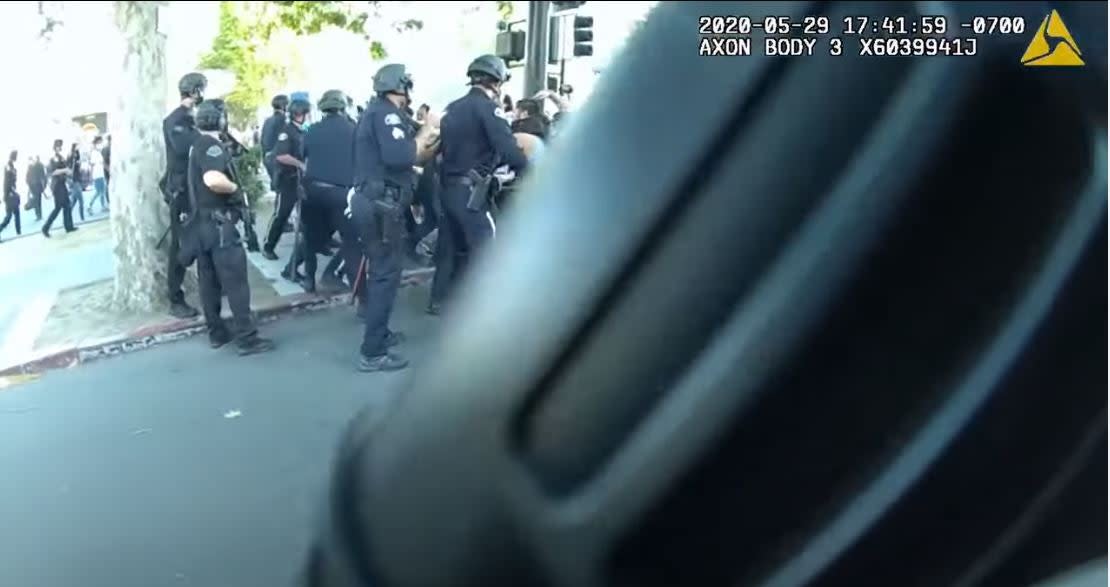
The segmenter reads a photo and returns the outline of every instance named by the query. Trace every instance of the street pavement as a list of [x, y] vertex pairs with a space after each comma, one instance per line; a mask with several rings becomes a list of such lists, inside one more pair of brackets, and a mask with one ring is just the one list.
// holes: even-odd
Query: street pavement
[[415, 367], [394, 374], [363, 374], [353, 371], [361, 329], [348, 306], [262, 325], [263, 334], [276, 340], [279, 349], [269, 354], [239, 358], [230, 348], [212, 351], [202, 336], [45, 375], [41, 379], [0, 392], [0, 585], [47, 587], [149, 587], [191, 585], [210, 587], [271, 587], [289, 584], [299, 566], [321, 498], [334, 447], [346, 421], [360, 408], [380, 409], [397, 398], [412, 374], [427, 359], [439, 320], [422, 314], [427, 289], [410, 287], [399, 294], [393, 325], [409, 337], [401, 348]]

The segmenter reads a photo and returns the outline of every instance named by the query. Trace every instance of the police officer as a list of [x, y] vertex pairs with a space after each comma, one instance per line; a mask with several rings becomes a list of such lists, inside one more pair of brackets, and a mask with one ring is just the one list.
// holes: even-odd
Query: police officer
[[391, 332], [388, 325], [400, 280], [402, 245], [402, 210], [411, 204], [415, 175], [413, 166], [428, 157], [435, 149], [433, 127], [429, 124], [417, 134], [404, 112], [413, 86], [411, 78], [402, 64], [388, 64], [374, 75], [373, 88], [378, 98], [369, 104], [360, 119], [355, 134], [354, 152], [356, 189], [350, 199], [350, 208], [355, 226], [359, 231], [364, 254], [367, 259], [365, 329], [360, 355], [359, 370], [367, 372], [398, 370], [408, 365], [406, 360], [387, 351], [402, 340], [400, 333]]
[[276, 172], [272, 152], [277, 142], [277, 138], [287, 121], [286, 112], [289, 102], [288, 96], [280, 94], [273, 97], [271, 102], [273, 113], [264, 121], [260, 139], [263, 155], [263, 164], [271, 183], [271, 189], [275, 189]]
[[181, 77], [178, 84], [181, 102], [163, 121], [163, 133], [167, 156], [167, 167], [162, 182], [164, 198], [170, 208], [169, 251], [167, 281], [171, 315], [180, 318], [191, 318], [199, 313], [186, 303], [182, 287], [187, 267], [179, 261], [181, 222], [182, 216], [191, 212], [188, 207], [187, 176], [189, 151], [198, 136], [193, 117], [193, 109], [203, 101], [203, 94], [207, 85], [207, 78], [202, 74], [194, 72]]
[[[318, 107], [324, 114], [323, 119], [311, 127], [304, 135], [304, 151], [306, 159], [304, 188], [307, 196], [301, 205], [304, 246], [302, 254], [305, 267], [304, 289], [315, 292], [317, 268], [317, 252], [324, 252], [334, 233], [338, 231], [341, 238], [341, 254], [347, 268], [353, 273], [347, 276], [353, 284], [360, 255], [357, 244], [358, 237], [346, 216], [347, 194], [354, 182], [353, 149], [355, 125], [346, 115], [347, 99], [341, 90], [328, 90], [320, 99]], [[325, 274], [324, 278], [331, 281], [335, 278]]]
[[[230, 132], [227, 125], [227, 112], [225, 100], [219, 98], [207, 100], [224, 114], [224, 125], [219, 132], [219, 138], [225, 150], [230, 156], [229, 169], [231, 180], [239, 184], [240, 180], [236, 166], [236, 160], [246, 153], [246, 149]], [[255, 231], [253, 214], [245, 192], [241, 192], [241, 197], [237, 203], [241, 206], [240, 210], [242, 218], [245, 237], [248, 251], [257, 253], [260, 249]]]
[[[235, 225], [241, 220], [242, 194], [239, 186], [232, 179], [230, 154], [220, 140], [220, 133], [226, 124], [226, 114], [218, 105], [206, 102], [199, 106], [196, 116], [196, 127], [199, 131], [187, 161], [187, 183], [192, 211], [186, 220], [182, 250], [184, 261], [196, 260], [201, 300], [211, 346], [218, 349], [235, 338], [240, 356], [268, 351], [274, 347], [272, 341], [259, 337], [251, 314], [246, 253]], [[234, 325], [234, 337], [221, 318], [221, 300], [225, 295], [228, 299]]]
[[501, 85], [510, 78], [505, 62], [495, 55], [483, 55], [474, 60], [467, 69], [471, 89], [465, 96], [449, 104], [441, 123], [442, 160], [440, 170], [442, 187], [441, 201], [445, 214], [439, 237], [451, 239], [443, 244], [456, 250], [455, 260], [448, 282], [448, 287], [458, 280], [465, 268], [466, 262], [494, 233], [494, 224], [489, 212], [489, 201], [481, 194], [472, 194], [473, 190], [500, 165], [507, 164], [519, 174], [527, 165], [527, 159], [513, 137], [508, 123], [497, 115]]
[[[275, 179], [277, 198], [263, 249], [263, 257], [274, 261], [278, 258], [274, 250], [284, 230], [285, 225], [298, 201], [301, 188], [300, 181], [305, 168], [303, 149], [303, 127], [311, 107], [310, 102], [297, 99], [290, 102], [288, 111], [289, 119], [278, 134], [273, 152], [276, 172]], [[286, 275], [289, 279], [294, 276]]]

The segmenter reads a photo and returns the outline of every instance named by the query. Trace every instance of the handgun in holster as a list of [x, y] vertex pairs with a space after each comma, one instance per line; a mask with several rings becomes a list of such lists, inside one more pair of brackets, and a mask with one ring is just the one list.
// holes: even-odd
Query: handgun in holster
[[476, 212], [485, 212], [488, 208], [493, 179], [493, 174], [483, 175], [473, 169], [468, 172], [468, 177], [471, 182], [470, 188], [471, 192], [467, 204], [467, 209]]

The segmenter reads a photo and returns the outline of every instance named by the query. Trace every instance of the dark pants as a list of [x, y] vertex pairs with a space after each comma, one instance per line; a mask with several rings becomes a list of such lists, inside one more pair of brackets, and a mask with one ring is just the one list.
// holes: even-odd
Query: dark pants
[[195, 236], [200, 250], [196, 257], [201, 304], [208, 330], [210, 335], [221, 335], [229, 332], [221, 316], [222, 297], [226, 296], [232, 313], [235, 339], [243, 340], [249, 338], [257, 333], [250, 308], [250, 290], [248, 280], [247, 257], [234, 223], [219, 223], [213, 220], [197, 218], [198, 225], [189, 229], [196, 231]]
[[2, 222], [0, 222], [0, 234], [5, 229], [14, 218], [15, 229], [17, 235], [22, 235], [21, 224], [21, 218], [18, 198], [12, 198], [5, 204], [5, 216]]
[[358, 244], [359, 235], [350, 221], [345, 215], [347, 188], [338, 186], [327, 186], [311, 182], [306, 186], [307, 198], [302, 204], [302, 223], [305, 234], [305, 251], [303, 255], [305, 267], [305, 275], [314, 280], [317, 270], [317, 253], [324, 252], [334, 233], [339, 232], [341, 243], [340, 256], [345, 264], [344, 271], [353, 284], [361, 255]]
[[53, 190], [54, 207], [42, 228], [43, 234], [48, 234], [53, 223], [60, 212], [63, 217], [63, 225], [66, 231], [69, 232], [75, 229], [72, 217], [72, 212], [67, 190], [64, 186], [59, 189]]
[[448, 290], [462, 277], [470, 260], [494, 234], [494, 225], [488, 210], [472, 211], [466, 207], [470, 196], [470, 186], [453, 178], [445, 178], [440, 198], [444, 209], [444, 222], [440, 227], [439, 239], [446, 237], [451, 240], [446, 245], [454, 248], [454, 266], [448, 276]]
[[457, 263], [465, 263], [465, 258], [457, 259], [458, 249], [455, 245], [452, 231], [447, 230], [445, 215], [441, 210], [438, 214], [438, 223], [439, 231], [433, 256], [433, 262], [435, 269], [430, 294], [430, 303], [435, 304], [441, 304], [449, 295], [452, 283], [452, 279]]
[[30, 192], [31, 196], [27, 206], [27, 210], [33, 210], [37, 221], [42, 219], [42, 199], [45, 187], [36, 185], [34, 186], [30, 186]]
[[364, 288], [366, 304], [364, 336], [360, 351], [363, 356], [369, 359], [387, 354], [387, 337], [391, 334], [388, 326], [401, 278], [401, 213], [399, 205], [395, 213], [385, 212], [371, 201], [369, 194], [358, 194], [352, 200], [353, 222], [357, 228], [368, 266]]
[[180, 260], [181, 237], [182, 227], [180, 221], [181, 210], [187, 209], [185, 203], [187, 195], [179, 192], [171, 201], [170, 208], [170, 224], [167, 273], [167, 288], [170, 304], [185, 304], [185, 298], [183, 287], [187, 267]]
[[264, 249], [271, 251], [276, 247], [292, 212], [297, 203], [298, 187], [295, 180], [282, 179], [278, 184], [276, 192], [276, 200], [273, 213], [268, 228]]

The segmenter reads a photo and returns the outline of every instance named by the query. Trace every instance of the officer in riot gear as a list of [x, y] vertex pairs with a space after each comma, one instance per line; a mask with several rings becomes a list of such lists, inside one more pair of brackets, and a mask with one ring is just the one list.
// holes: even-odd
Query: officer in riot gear
[[[274, 260], [278, 258], [274, 250], [294, 209], [299, 201], [304, 168], [303, 139], [303, 127], [311, 110], [311, 103], [297, 98], [289, 103], [289, 120], [278, 134], [273, 152], [276, 172], [275, 178], [277, 197], [262, 253], [265, 258]], [[296, 275], [286, 275], [287, 278], [294, 279]], [[294, 267], [287, 267], [291, 272]]]
[[415, 179], [414, 166], [434, 152], [434, 135], [430, 125], [417, 134], [405, 112], [414, 83], [403, 64], [388, 64], [374, 75], [373, 89], [378, 98], [370, 103], [359, 120], [354, 142], [355, 188], [350, 197], [350, 208], [354, 224], [359, 232], [367, 265], [365, 296], [365, 330], [360, 352], [359, 370], [368, 372], [397, 370], [407, 366], [407, 361], [388, 350], [402, 340], [400, 333], [391, 332], [388, 325], [400, 280], [403, 239], [402, 212], [411, 204]]
[[[308, 130], [304, 137], [304, 152], [306, 162], [304, 186], [306, 197], [301, 206], [304, 243], [302, 254], [305, 268], [304, 287], [309, 292], [315, 291], [318, 253], [325, 252], [333, 234], [339, 232], [341, 240], [340, 256], [344, 260], [349, 280], [353, 284], [360, 258], [357, 242], [358, 237], [345, 213], [347, 206], [347, 193], [354, 184], [353, 149], [355, 126], [346, 115], [348, 102], [344, 92], [337, 90], [326, 91], [318, 103], [319, 110], [324, 113], [323, 119]], [[334, 269], [330, 275], [326, 272], [323, 279], [329, 281], [329, 286], [334, 287]]]
[[[226, 112], [217, 104], [205, 102], [197, 110], [195, 128], [199, 131], [187, 160], [187, 192], [190, 203], [189, 212], [183, 219], [181, 261], [187, 265], [196, 260], [201, 301], [211, 346], [218, 349], [235, 339], [240, 356], [268, 351], [274, 347], [272, 342], [259, 336], [251, 312], [246, 253], [235, 225], [242, 219], [243, 200], [240, 187], [233, 179], [230, 154], [221, 141], [220, 134], [226, 123]], [[221, 300], [227, 296], [233, 319], [234, 332], [229, 330], [221, 317]]]
[[180, 79], [178, 85], [181, 102], [163, 121], [163, 134], [166, 151], [167, 166], [161, 184], [164, 199], [169, 207], [170, 213], [167, 285], [171, 314], [178, 318], [191, 318], [199, 313], [186, 303], [183, 288], [186, 266], [179, 261], [181, 218], [191, 212], [188, 207], [187, 174], [189, 151], [198, 136], [193, 117], [193, 110], [202, 102], [208, 79], [202, 74], [194, 72], [187, 74]]
[[469, 259], [494, 234], [495, 226], [490, 211], [491, 190], [493, 185], [492, 172], [501, 165], [507, 164], [519, 174], [527, 165], [527, 158], [515, 141], [508, 123], [497, 115], [501, 87], [510, 77], [504, 61], [493, 55], [483, 55], [474, 60], [467, 69], [471, 89], [465, 96], [449, 104], [441, 123], [442, 160], [440, 165], [441, 201], [445, 214], [438, 238], [449, 239], [443, 246], [455, 250], [455, 257], [447, 283], [449, 289], [460, 277]]
[[263, 156], [263, 165], [271, 182], [271, 189], [275, 189], [276, 171], [274, 167], [273, 150], [276, 145], [278, 136], [287, 122], [287, 116], [286, 111], [289, 104], [288, 95], [280, 94], [273, 97], [271, 102], [273, 113], [264, 121], [260, 138]]
[[[236, 164], [237, 159], [245, 154], [247, 150], [230, 132], [228, 126], [227, 111], [225, 101], [221, 99], [210, 99], [210, 103], [224, 114], [224, 126], [220, 130], [219, 138], [223, 146], [230, 156], [229, 165], [232, 181], [239, 184], [240, 178]], [[254, 225], [254, 219], [247, 193], [241, 190], [241, 211], [245, 237], [248, 251], [256, 252], [260, 250], [257, 236]]]

